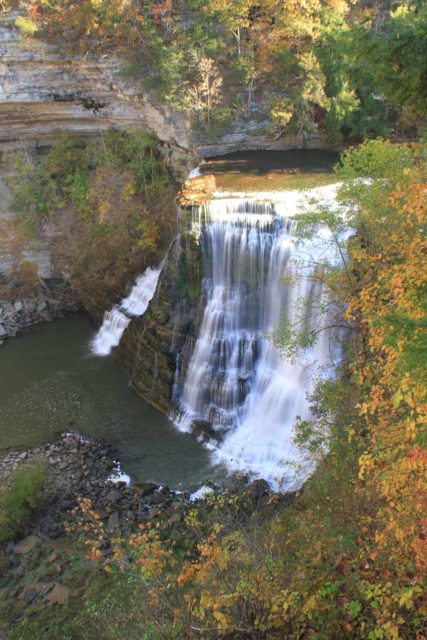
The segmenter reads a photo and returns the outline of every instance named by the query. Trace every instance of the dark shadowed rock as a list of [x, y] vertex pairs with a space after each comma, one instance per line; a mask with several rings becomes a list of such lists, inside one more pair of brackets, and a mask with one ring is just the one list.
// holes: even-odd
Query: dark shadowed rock
[[140, 482], [138, 483], [134, 483], [132, 486], [134, 490], [138, 493], [141, 498], [143, 498], [147, 497], [151, 495], [155, 492], [158, 487], [156, 484], [147, 482], [148, 483]]
[[268, 483], [264, 479], [260, 479], [253, 482], [248, 489], [248, 494], [251, 499], [254, 503], [257, 503], [270, 494], [269, 487]]
[[106, 501], [110, 504], [114, 504], [118, 502], [122, 497], [122, 493], [119, 491], [115, 489], [113, 489], [108, 493], [106, 497]]
[[108, 527], [112, 529], [114, 529], [118, 527], [120, 522], [120, 518], [119, 513], [116, 511], [109, 516], [108, 523]]

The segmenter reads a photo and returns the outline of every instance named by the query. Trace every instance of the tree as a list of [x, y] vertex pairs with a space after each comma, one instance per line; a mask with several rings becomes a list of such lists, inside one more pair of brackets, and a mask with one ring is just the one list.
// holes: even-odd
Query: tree
[[222, 79], [216, 66], [212, 59], [202, 56], [198, 65], [199, 77], [198, 82], [190, 87], [189, 92], [191, 103], [191, 108], [198, 114], [202, 116], [205, 112], [208, 125], [211, 119], [211, 112], [213, 108], [221, 102], [222, 96], [221, 88], [222, 86]]

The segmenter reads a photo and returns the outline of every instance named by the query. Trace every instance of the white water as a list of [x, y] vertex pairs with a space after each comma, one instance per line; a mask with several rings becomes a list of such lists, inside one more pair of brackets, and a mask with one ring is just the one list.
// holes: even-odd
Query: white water
[[198, 500], [202, 500], [207, 496], [213, 493], [214, 491], [215, 490], [211, 487], [206, 485], [203, 485], [196, 491], [191, 494], [190, 495], [190, 502], [194, 502]]
[[[318, 368], [325, 368], [338, 356], [339, 350], [335, 337], [329, 330], [320, 331], [317, 342], [294, 361], [284, 358], [273, 344], [270, 334], [280, 327], [283, 320], [295, 323], [299, 318], [300, 328], [306, 331], [326, 327], [329, 321], [325, 311], [319, 310], [320, 305], [326, 302], [322, 286], [312, 278], [313, 271], [332, 255], [332, 240], [327, 228], [320, 228], [312, 239], [298, 242], [295, 236], [296, 222], [285, 215], [288, 208], [291, 215], [296, 213], [303, 199], [301, 192], [283, 192], [268, 200], [243, 198], [213, 200], [194, 213], [193, 228], [199, 233], [204, 261], [204, 295], [207, 301], [196, 345], [187, 372], [176, 426], [182, 430], [190, 430], [194, 420], [207, 420], [222, 438], [218, 443], [210, 445], [214, 462], [225, 464], [227, 468], [263, 477], [276, 489], [290, 488], [301, 482], [301, 463], [299, 452], [293, 444], [293, 429], [298, 415], [304, 420], [310, 417], [307, 395], [313, 388], [313, 378]], [[327, 201], [336, 194], [334, 186], [318, 189], [312, 194]]]
[[195, 167], [197, 168], [192, 169], [188, 175], [187, 180], [202, 176], [201, 175], [201, 172], [200, 167]]
[[148, 267], [142, 275], [138, 277], [128, 296], [123, 299], [120, 304], [115, 306], [109, 311], [104, 313], [104, 317], [103, 322], [98, 332], [91, 343], [91, 349], [94, 354], [100, 356], [106, 356], [111, 352], [112, 348], [118, 346], [125, 330], [129, 324], [132, 317], [140, 316], [144, 314], [156, 290], [163, 263], [157, 268]]

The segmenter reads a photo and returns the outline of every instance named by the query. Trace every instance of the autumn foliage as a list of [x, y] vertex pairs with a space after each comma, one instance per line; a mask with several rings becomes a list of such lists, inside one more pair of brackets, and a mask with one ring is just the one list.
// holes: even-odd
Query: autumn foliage
[[285, 133], [296, 134], [303, 140], [317, 130], [336, 140], [347, 138], [360, 139], [389, 133], [413, 132], [425, 124], [426, 99], [423, 89], [427, 47], [426, 31], [427, 11], [420, 0], [388, 3], [347, 0], [259, 0], [255, 3], [250, 0], [49, 0], [29, 0], [20, 4], [28, 13], [17, 17], [17, 25], [24, 34], [48, 38], [71, 55], [82, 57], [119, 55], [123, 63], [122, 73], [154, 93], [157, 100], [190, 113], [196, 131], [213, 136], [224, 130], [234, 118], [253, 118], [255, 110], [270, 119], [271, 133], [278, 138]]

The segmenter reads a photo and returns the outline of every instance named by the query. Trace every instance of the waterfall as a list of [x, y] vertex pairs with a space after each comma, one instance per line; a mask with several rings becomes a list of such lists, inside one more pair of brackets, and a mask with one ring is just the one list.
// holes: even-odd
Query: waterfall
[[[198, 421], [208, 425], [218, 436], [218, 441], [209, 443], [214, 461], [223, 464], [231, 470], [246, 472], [265, 478], [275, 488], [291, 487], [296, 481], [295, 468], [300, 459], [293, 441], [293, 427], [298, 416], [305, 420], [310, 417], [307, 395], [313, 388], [313, 377], [319, 367], [326, 367], [339, 352], [336, 336], [326, 328], [329, 320], [322, 303], [326, 294], [319, 282], [311, 276], [323, 261], [331, 258], [331, 239], [327, 228], [318, 228], [310, 240], [299, 241], [296, 235], [296, 221], [286, 217], [286, 198], [290, 197], [290, 211], [294, 214], [295, 196], [283, 192], [280, 202], [227, 198], [214, 200], [193, 211], [193, 227], [199, 234], [204, 266], [203, 292], [206, 303], [197, 341], [187, 371], [176, 423], [181, 430], [188, 431]], [[296, 323], [298, 314], [301, 328], [305, 331], [324, 328], [315, 344], [308, 348], [295, 360], [284, 357], [275, 345], [272, 336], [285, 322]]]
[[138, 276], [129, 294], [117, 305], [110, 310], [104, 313], [103, 323], [91, 343], [91, 349], [94, 354], [100, 356], [104, 356], [109, 355], [113, 347], [117, 347], [125, 330], [133, 317], [137, 317], [143, 315], [148, 307], [150, 302], [154, 295], [163, 264], [163, 263], [157, 268], [148, 267], [142, 275]]
[[113, 347], [118, 346], [121, 338], [131, 319], [121, 312], [118, 307], [114, 307], [109, 311], [105, 312], [102, 325], [91, 343], [91, 350], [94, 355], [103, 356], [109, 355]]

